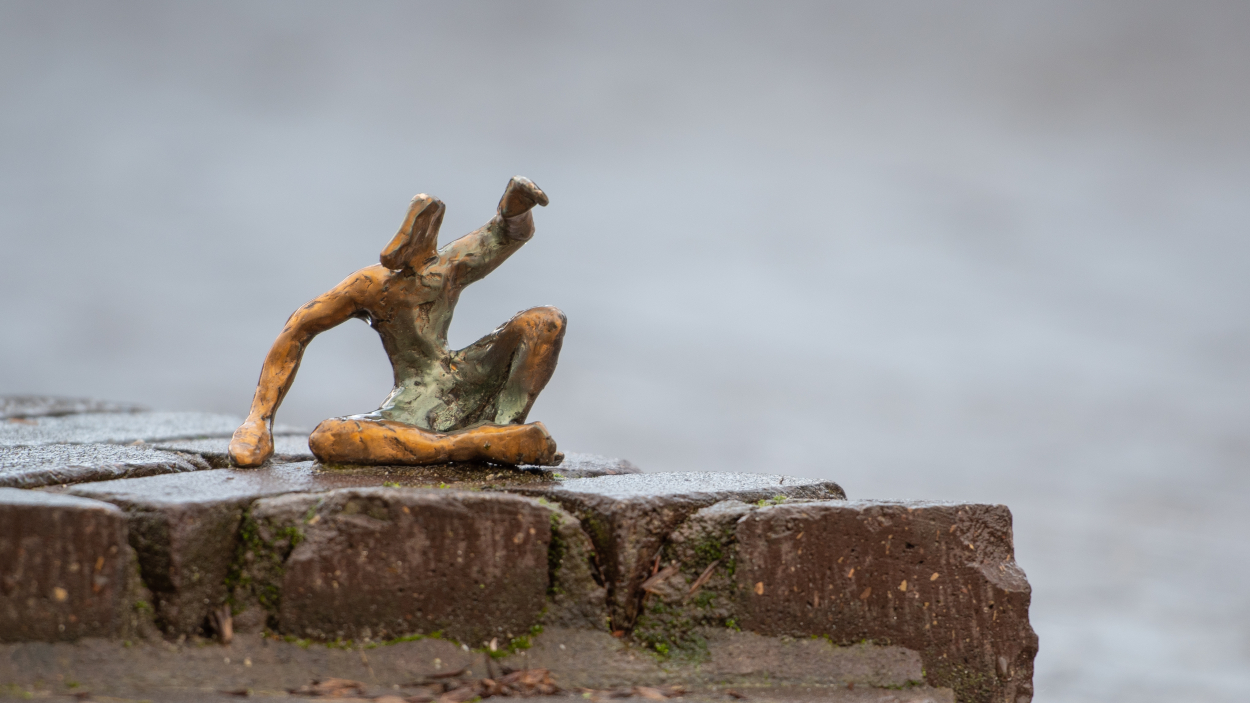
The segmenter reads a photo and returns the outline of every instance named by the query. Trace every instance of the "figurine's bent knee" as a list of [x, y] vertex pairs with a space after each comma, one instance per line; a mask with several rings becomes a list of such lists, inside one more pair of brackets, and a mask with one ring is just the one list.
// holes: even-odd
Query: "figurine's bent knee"
[[552, 339], [561, 338], [564, 334], [567, 321], [565, 314], [557, 308], [550, 306], [543, 306], [530, 309], [518, 314], [515, 319], [516, 323], [520, 324], [528, 336]]

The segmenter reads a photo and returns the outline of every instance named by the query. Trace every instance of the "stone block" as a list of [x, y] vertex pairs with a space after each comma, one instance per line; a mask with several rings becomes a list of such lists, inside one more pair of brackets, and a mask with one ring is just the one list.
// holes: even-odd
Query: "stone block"
[[[101, 412], [27, 419], [23, 422], [0, 422], [0, 447], [27, 446], [50, 444], [85, 444], [96, 443], [129, 444], [139, 441], [150, 443], [167, 440], [212, 437], [230, 437], [243, 419], [230, 415], [196, 412]], [[292, 434], [301, 431], [295, 428], [279, 425], [274, 428], [275, 434]]]
[[553, 504], [546, 503], [551, 512], [551, 538], [548, 557], [549, 582], [548, 589], [549, 604], [542, 623], [549, 626], [573, 627], [607, 631], [610, 625], [607, 608], [607, 592], [602, 577], [593, 543], [576, 517]]
[[226, 580], [238, 547], [238, 532], [245, 508], [258, 499], [293, 492], [321, 491], [349, 486], [381, 484], [388, 478], [382, 475], [319, 471], [315, 464], [308, 462], [296, 464], [280, 464], [253, 470], [221, 469], [83, 484], [69, 489], [72, 494], [114, 504], [124, 510], [129, 523], [130, 542], [138, 556], [142, 579], [153, 595], [157, 625], [168, 634], [194, 634], [201, 629], [210, 611], [223, 603], [228, 594]]
[[157, 450], [150, 447], [100, 444], [82, 445], [62, 444], [4, 447], [0, 454], [0, 487], [32, 488], [45, 486], [194, 471], [208, 468], [208, 464], [198, 456]]
[[683, 522], [666, 537], [660, 561], [660, 571], [648, 580], [641, 596], [638, 615], [630, 627], [632, 638], [648, 648], [671, 655], [697, 659], [706, 655], [709, 633], [717, 629], [734, 630], [739, 628], [739, 590], [734, 575], [738, 565], [736, 535], [738, 521], [760, 507], [731, 499], [700, 509]]
[[63, 641], [86, 637], [120, 636], [128, 628], [131, 605], [129, 576], [133, 567], [133, 556], [127, 544], [126, 516], [111, 504], [76, 497], [0, 487], [0, 641]]
[[905, 647], [921, 653], [929, 685], [953, 688], [960, 702], [976, 703], [1028, 701], [1032, 696], [1032, 673], [1038, 642], [1028, 620], [1030, 586], [1014, 559], [1010, 511], [1004, 506], [971, 504], [856, 502], [787, 504], [748, 512], [735, 523], [737, 607], [740, 627], [765, 635], [821, 635], [840, 645], [866, 641]]
[[547, 599], [552, 512], [538, 502], [513, 495], [448, 490], [367, 488], [339, 490], [320, 495], [296, 494], [260, 500], [251, 509], [245, 531], [249, 543], [243, 558], [236, 601], [253, 598], [270, 611], [271, 620], [281, 632], [319, 639], [386, 639], [413, 633], [437, 632], [473, 646], [482, 646], [494, 639], [503, 644], [537, 626]]
[[1013, 557], [1010, 512], [1003, 506], [936, 503], [900, 503], [865, 501], [795, 501], [763, 506], [727, 501], [698, 511], [671, 533], [662, 553], [662, 571], [649, 581], [631, 637], [654, 650], [675, 655], [705, 656], [718, 628], [739, 629], [763, 635], [802, 638], [819, 637], [839, 646], [868, 641], [879, 646], [901, 647], [918, 654], [928, 685], [954, 689], [959, 701], [1017, 703], [1032, 698], [1032, 664], [1037, 651], [1037, 638], [1028, 624], [1029, 586]]
[[0, 419], [18, 419], [88, 413], [113, 412], [139, 412], [147, 409], [138, 405], [126, 403], [120, 403], [84, 398], [72, 398], [53, 396], [23, 395], [0, 395]]
[[614, 629], [630, 630], [638, 614], [642, 594], [641, 585], [651, 574], [662, 545], [675, 528], [699, 509], [721, 501], [734, 499], [746, 502], [784, 500], [789, 498], [816, 499], [845, 498], [843, 490], [834, 482], [761, 474], [710, 473], [622, 474], [569, 480], [553, 486], [516, 487], [508, 490], [529, 495], [539, 495], [556, 502], [578, 517], [593, 541], [608, 593], [609, 610]]

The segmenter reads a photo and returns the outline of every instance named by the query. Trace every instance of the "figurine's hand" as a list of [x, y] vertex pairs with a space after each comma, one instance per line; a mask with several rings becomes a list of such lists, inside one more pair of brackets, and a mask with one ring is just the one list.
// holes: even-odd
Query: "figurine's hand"
[[546, 206], [549, 202], [548, 197], [538, 186], [528, 179], [520, 176], [515, 176], [509, 182], [501, 199], [498, 210], [500, 215], [505, 218], [514, 218], [527, 212], [537, 205]]
[[231, 461], [239, 467], [256, 467], [264, 463], [273, 453], [273, 441], [268, 423], [263, 419], [250, 417], [235, 431], [228, 450]]

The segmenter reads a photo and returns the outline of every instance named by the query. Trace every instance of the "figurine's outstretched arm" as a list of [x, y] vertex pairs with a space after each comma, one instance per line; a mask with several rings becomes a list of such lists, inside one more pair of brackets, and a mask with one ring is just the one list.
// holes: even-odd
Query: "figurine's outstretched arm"
[[258, 466], [272, 455], [273, 448], [271, 432], [273, 418], [279, 406], [292, 385], [306, 346], [316, 335], [344, 322], [360, 312], [364, 306], [364, 292], [377, 286], [373, 276], [366, 269], [356, 273], [328, 292], [307, 303], [292, 314], [271, 348], [264, 362], [248, 418], [234, 433], [229, 449], [230, 458], [237, 466]]
[[456, 276], [457, 285], [462, 287], [481, 279], [495, 269], [533, 236], [535, 228], [531, 211], [535, 205], [546, 206], [549, 201], [545, 193], [527, 178], [518, 176], [511, 179], [499, 204], [496, 217], [482, 227], [446, 245], [438, 254], [450, 264]]

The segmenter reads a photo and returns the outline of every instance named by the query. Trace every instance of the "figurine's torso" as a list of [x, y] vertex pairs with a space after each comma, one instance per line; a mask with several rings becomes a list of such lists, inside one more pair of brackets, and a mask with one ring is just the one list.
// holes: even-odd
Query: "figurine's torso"
[[360, 315], [377, 331], [393, 367], [394, 388], [378, 410], [368, 415], [442, 432], [463, 428], [476, 422], [478, 417], [489, 410], [492, 389], [477, 383], [473, 360], [465, 357], [466, 350], [451, 351], [446, 340], [456, 303], [464, 286], [486, 274], [524, 243], [508, 239], [494, 223], [440, 250], [420, 267], [394, 271], [378, 265], [359, 270], [356, 288], [360, 299]]

